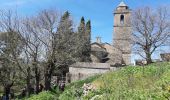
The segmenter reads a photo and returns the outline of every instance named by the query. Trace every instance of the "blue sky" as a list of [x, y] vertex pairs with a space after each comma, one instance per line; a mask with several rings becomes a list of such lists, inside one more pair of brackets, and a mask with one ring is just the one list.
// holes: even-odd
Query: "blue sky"
[[[86, 20], [90, 19], [92, 23], [92, 41], [93, 43], [95, 41], [95, 37], [98, 36], [102, 37], [102, 42], [105, 42], [112, 43], [113, 33], [113, 11], [122, 0], [0, 0], [0, 9], [10, 9], [17, 10], [20, 14], [25, 16], [28, 15], [33, 15], [37, 13], [39, 11], [43, 9], [54, 8], [62, 12], [66, 11], [67, 10], [70, 12], [73, 18], [75, 23], [78, 24], [79, 22], [81, 17], [84, 16]], [[131, 9], [135, 9], [139, 7], [147, 6], [151, 6], [153, 8], [164, 5], [170, 5], [170, 0], [123, 0]]]
[[[75, 22], [75, 23], [79, 23], [81, 16], [84, 16], [86, 20], [90, 19], [92, 22], [92, 41], [95, 41], [95, 37], [98, 36], [102, 37], [102, 42], [105, 42], [112, 43], [113, 23], [113, 11], [122, 0], [0, 0], [1, 4], [0, 5], [0, 9], [17, 9], [18, 12], [23, 15], [32, 15], [43, 9], [54, 8], [62, 12], [68, 10], [71, 14], [72, 15]], [[163, 5], [167, 5], [170, 4], [170, 0], [123, 0], [131, 9], [135, 9], [138, 7], [148, 6], [155, 7]]]

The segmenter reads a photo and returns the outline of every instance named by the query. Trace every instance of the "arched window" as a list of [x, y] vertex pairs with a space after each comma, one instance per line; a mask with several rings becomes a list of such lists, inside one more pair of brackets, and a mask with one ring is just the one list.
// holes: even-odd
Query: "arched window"
[[120, 18], [120, 22], [123, 26], [124, 22], [124, 15], [121, 15]]

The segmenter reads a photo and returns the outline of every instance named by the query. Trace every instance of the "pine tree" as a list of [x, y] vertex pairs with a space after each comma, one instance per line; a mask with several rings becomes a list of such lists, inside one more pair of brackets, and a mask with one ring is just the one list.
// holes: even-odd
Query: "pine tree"
[[85, 41], [86, 39], [85, 45], [86, 48], [85, 51], [86, 49], [85, 53], [86, 51], [85, 56], [86, 57], [85, 60], [87, 62], [91, 62], [91, 56], [90, 58], [91, 50], [91, 22], [89, 19], [86, 24], [85, 39], [86, 37]]
[[51, 52], [50, 55], [50, 57], [48, 59], [48, 63], [45, 75], [45, 84], [46, 90], [49, 90], [50, 88], [50, 83], [52, 75], [53, 74], [56, 72], [57, 74], [61, 75], [65, 75], [68, 70], [68, 65], [72, 64], [72, 63], [74, 60], [72, 56], [73, 55], [74, 55], [75, 50], [73, 44], [74, 46], [74, 40], [72, 24], [72, 20], [70, 19], [70, 15], [68, 11], [66, 12], [65, 12], [61, 18], [57, 28], [57, 32], [53, 33], [52, 32], [51, 43], [51, 48], [49, 52]]
[[72, 22], [70, 18], [70, 13], [67, 11], [66, 11], [61, 18], [60, 22], [59, 23], [59, 27], [58, 25], [57, 31], [58, 35], [61, 35], [59, 36], [64, 35], [62, 34], [69, 36], [67, 35], [73, 33], [72, 24]]
[[84, 62], [91, 62], [91, 56], [90, 58], [91, 50], [91, 46], [90, 42], [91, 38], [91, 24], [90, 20], [85, 24], [84, 16], [83, 18], [82, 16], [78, 29], [78, 35], [77, 33], [78, 41], [77, 39], [78, 51], [77, 56], [79, 60], [77, 61]]
[[78, 33], [79, 33], [81, 37], [85, 35], [85, 22], [84, 17], [82, 17], [80, 23], [80, 24], [78, 28]]
[[75, 42], [73, 29], [72, 26], [72, 20], [70, 19], [70, 15], [68, 11], [67, 12], [66, 11], [62, 17], [57, 30], [57, 35], [58, 35], [57, 39], [56, 43], [57, 41], [57, 54], [56, 52], [57, 57], [61, 57], [57, 59], [59, 60], [58, 61], [60, 60], [59, 64], [60, 63], [68, 65], [73, 61], [71, 61], [72, 59], [73, 54], [74, 56], [75, 49], [74, 42]]
[[67, 10], [62, 17], [61, 20], [62, 21], [63, 21], [69, 18], [70, 16], [70, 14]]
[[85, 56], [84, 54], [83, 54], [85, 46], [85, 22], [84, 17], [82, 17], [78, 28], [77, 41], [77, 43], [76, 43], [78, 46], [78, 50], [77, 55], [78, 61], [82, 62], [86, 61], [84, 60]]

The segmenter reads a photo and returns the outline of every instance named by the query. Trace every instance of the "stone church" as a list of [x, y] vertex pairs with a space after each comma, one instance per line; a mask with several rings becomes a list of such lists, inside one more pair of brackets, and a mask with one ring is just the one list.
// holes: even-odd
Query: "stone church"
[[91, 44], [92, 52], [92, 53], [91, 57], [93, 62], [108, 63], [110, 63], [112, 65], [127, 65], [131, 64], [131, 46], [130, 41], [132, 30], [131, 32], [130, 21], [131, 11], [127, 5], [123, 2], [121, 2], [115, 10], [113, 14], [114, 14], [114, 25], [113, 30], [114, 28], [113, 35], [113, 44], [103, 43], [101, 42], [101, 38], [99, 37], [96, 38], [96, 42]]
[[130, 40], [132, 31], [130, 25], [129, 20], [130, 22], [131, 11], [127, 5], [123, 2], [121, 2], [114, 11], [113, 15], [114, 15], [113, 37], [113, 42], [112, 44], [106, 43], [102, 43], [100, 37], [97, 37], [95, 42], [91, 44], [91, 57], [92, 61], [91, 63], [83, 62], [78, 62], [74, 64], [69, 67], [69, 72], [67, 75], [68, 78], [70, 82], [77, 80], [84, 79], [90, 76], [97, 74], [104, 73], [111, 70], [115, 70], [121, 66], [131, 64], [131, 45]]

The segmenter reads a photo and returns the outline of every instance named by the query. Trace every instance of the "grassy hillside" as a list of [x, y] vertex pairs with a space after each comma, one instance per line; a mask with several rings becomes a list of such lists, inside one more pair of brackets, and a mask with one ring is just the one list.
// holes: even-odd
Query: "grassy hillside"
[[121, 70], [115, 72], [111, 72], [104, 75], [99, 78], [92, 83], [100, 90], [102, 94], [100, 94], [102, 99], [107, 98], [109, 100], [131, 100], [129, 99], [136, 100], [166, 100], [169, 98], [170, 100], [170, 64], [168, 63], [158, 63], [154, 64], [142, 67], [127, 67]]
[[[82, 81], [74, 82], [67, 86], [65, 91], [59, 95], [59, 100], [75, 100], [81, 98], [81, 100], [132, 100], [169, 100], [170, 98], [170, 63], [156, 63], [151, 65], [134, 67], [129, 66], [113, 72], [109, 72], [100, 76], [95, 76]], [[95, 88], [96, 89], [91, 91], [85, 96], [83, 95], [83, 91], [82, 87], [84, 83], [91, 83]]]

